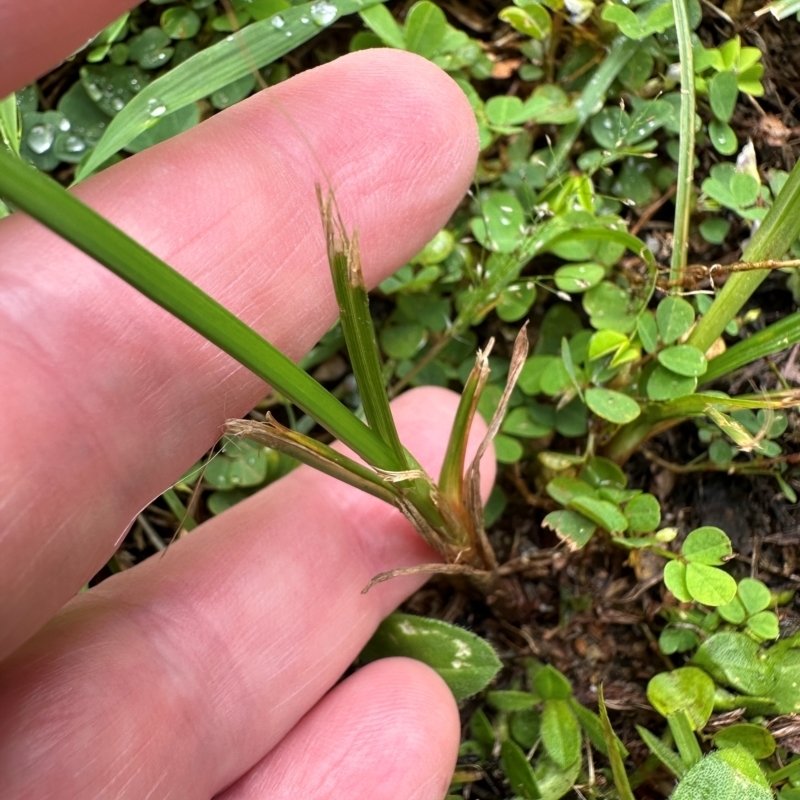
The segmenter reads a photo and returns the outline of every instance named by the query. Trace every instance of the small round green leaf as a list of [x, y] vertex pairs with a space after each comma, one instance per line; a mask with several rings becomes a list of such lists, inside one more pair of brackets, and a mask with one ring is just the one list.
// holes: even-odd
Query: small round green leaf
[[747, 628], [761, 640], [770, 640], [779, 638], [779, 621], [775, 613], [771, 611], [763, 611], [754, 615], [747, 620]]
[[487, 692], [486, 699], [487, 703], [493, 708], [499, 711], [508, 712], [513, 712], [532, 708], [540, 702], [540, 698], [536, 695], [529, 692], [514, 690], [505, 690], [503, 691], [491, 691]]
[[661, 519], [661, 510], [660, 505], [656, 497], [648, 493], [643, 493], [631, 499], [624, 508], [624, 512], [629, 524], [629, 530], [634, 533], [648, 533], [655, 530], [659, 526]]
[[550, 35], [552, 27], [550, 16], [544, 7], [535, 3], [527, 3], [524, 8], [509, 6], [500, 11], [499, 18], [513, 27], [518, 32], [537, 40], [544, 39]]
[[734, 111], [739, 92], [736, 75], [728, 70], [716, 72], [708, 83], [709, 100], [714, 115], [723, 122], [729, 121]]
[[730, 186], [730, 191], [737, 206], [744, 208], [752, 205], [757, 201], [760, 191], [760, 185], [757, 179], [748, 173], [737, 172], [731, 177]]
[[177, 6], [168, 9], [163, 12], [160, 21], [161, 28], [170, 38], [176, 40], [193, 38], [199, 32], [201, 25], [201, 20], [198, 14], [194, 11], [188, 8]]
[[667, 563], [664, 569], [664, 582], [667, 587], [680, 602], [690, 602], [692, 597], [686, 585], [686, 565], [680, 561], [672, 560]]
[[721, 749], [741, 745], [757, 760], [768, 758], [773, 754], [776, 748], [776, 742], [771, 733], [761, 726], [751, 723], [737, 723], [726, 727], [714, 734], [713, 739], [716, 746]]
[[401, 656], [415, 658], [432, 667], [446, 682], [457, 699], [468, 697], [480, 691], [491, 681], [502, 665], [492, 647], [485, 641], [471, 632], [439, 620], [399, 613], [394, 613], [384, 621], [363, 650], [360, 657], [363, 662], [370, 662], [384, 657]]
[[595, 496], [595, 490], [586, 482], [577, 478], [569, 476], [558, 476], [547, 483], [546, 490], [548, 495], [558, 503], [565, 506], [574, 498], [580, 496]]
[[724, 155], [732, 155], [738, 150], [738, 140], [734, 131], [728, 123], [717, 119], [713, 119], [708, 126], [709, 137], [715, 149], [720, 153]]
[[697, 377], [703, 375], [707, 369], [707, 362], [704, 353], [699, 349], [689, 345], [674, 345], [659, 352], [657, 356], [659, 363], [671, 371], [680, 375], [690, 377]]
[[738, 625], [745, 621], [747, 615], [744, 607], [738, 597], [734, 597], [729, 603], [718, 607], [717, 610], [722, 618], [731, 624]]
[[694, 321], [695, 313], [690, 303], [684, 299], [679, 297], [668, 296], [659, 303], [656, 312], [656, 318], [659, 334], [664, 344], [671, 344], [687, 333]]
[[629, 345], [629, 341], [628, 337], [621, 333], [611, 330], [602, 330], [594, 333], [591, 337], [589, 342], [587, 354], [589, 360], [593, 360], [616, 353]]
[[702, 670], [695, 667], [682, 667], [672, 671], [658, 674], [649, 681], [647, 688], [647, 696], [650, 703], [662, 716], [667, 717], [679, 711], [685, 711], [688, 715], [694, 730], [701, 730], [707, 723], [713, 710], [715, 687], [713, 680]]
[[707, 565], [716, 566], [720, 565], [733, 554], [731, 543], [727, 535], [719, 528], [712, 526], [705, 526], [696, 529], [688, 534], [680, 550], [687, 561]]
[[657, 349], [658, 345], [658, 332], [656, 320], [652, 313], [648, 311], [638, 317], [636, 329], [645, 351], [650, 354], [654, 353]]
[[756, 614], [767, 609], [771, 600], [771, 593], [767, 586], [761, 581], [751, 578], [744, 578], [739, 582], [738, 591], [739, 597], [748, 615]]
[[695, 600], [705, 605], [712, 606], [726, 605], [736, 596], [736, 583], [732, 576], [718, 568], [699, 563], [688, 563], [686, 569], [686, 585], [689, 592]]
[[590, 410], [599, 416], [615, 424], [625, 424], [634, 420], [640, 415], [641, 409], [635, 400], [619, 392], [600, 388], [590, 388], [585, 391], [585, 401]]
[[424, 327], [416, 323], [406, 323], [397, 325], [384, 327], [381, 331], [379, 336], [381, 345], [386, 355], [393, 359], [402, 360], [412, 358], [427, 342], [427, 332]]
[[528, 282], [510, 287], [502, 291], [499, 296], [496, 311], [499, 318], [506, 322], [515, 322], [527, 315], [537, 296], [536, 283]]
[[587, 543], [598, 526], [591, 520], [575, 511], [561, 510], [547, 514], [543, 521], [544, 525], [552, 529], [567, 545], [572, 550], [579, 549]]
[[575, 294], [584, 292], [599, 284], [605, 276], [605, 268], [599, 264], [589, 262], [564, 265], [555, 271], [554, 280], [558, 289], [571, 294]]
[[522, 456], [524, 451], [522, 446], [515, 438], [502, 434], [497, 434], [493, 441], [495, 452], [495, 456], [498, 462], [510, 464], [519, 461]]
[[[511, 410], [507, 415], [502, 424], [502, 431], [512, 436], [524, 438], [539, 438], [547, 435], [552, 432], [553, 425], [546, 425], [532, 419], [530, 414], [528, 408], [523, 406]], [[553, 420], [554, 425], [554, 415]]]
[[667, 401], [693, 393], [697, 386], [697, 377], [682, 376], [668, 369], [659, 363], [652, 372], [647, 383], [647, 394], [650, 399], [658, 401]]

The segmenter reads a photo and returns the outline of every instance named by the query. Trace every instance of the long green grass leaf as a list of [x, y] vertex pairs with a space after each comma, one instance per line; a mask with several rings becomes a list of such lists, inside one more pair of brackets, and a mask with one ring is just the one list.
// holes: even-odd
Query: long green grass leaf
[[321, 28], [330, 25], [341, 16], [350, 14], [373, 5], [378, 0], [317, 0], [281, 11], [279, 15], [251, 24], [220, 42], [199, 52], [145, 87], [113, 120], [93, 151], [77, 169], [76, 180], [82, 180], [164, 116], [203, 98], [281, 57], [315, 36]]
[[706, 372], [702, 377], [702, 382], [707, 383], [755, 361], [786, 349], [800, 341], [800, 312], [795, 312], [732, 346], [725, 352], [710, 361]]
[[16, 96], [13, 92], [12, 94], [0, 101], [0, 139], [18, 158], [20, 154], [21, 134], [21, 122], [16, 100]]
[[635, 800], [624, 766], [623, 759], [616, 743], [617, 739], [610, 723], [601, 685], [598, 695], [599, 714], [602, 726], [607, 753], [611, 766], [615, 786], [619, 795], [620, 800]]
[[691, 198], [693, 190], [695, 146], [695, 81], [691, 35], [691, 30], [686, 0], [672, 0], [675, 19], [679, 56], [681, 85], [680, 100], [679, 139], [680, 143], [674, 225], [674, 240], [670, 276], [670, 281], [680, 281], [687, 261], [691, 207]]
[[394, 453], [380, 438], [319, 384], [256, 332], [172, 268], [152, 254], [48, 177], [0, 149], [0, 195], [79, 248], [230, 355], [291, 400], [370, 463], [383, 468], [391, 468], [395, 461]]

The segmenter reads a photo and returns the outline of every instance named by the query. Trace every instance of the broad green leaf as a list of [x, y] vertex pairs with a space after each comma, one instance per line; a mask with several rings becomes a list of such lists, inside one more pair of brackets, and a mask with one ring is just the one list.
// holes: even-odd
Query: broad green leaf
[[629, 333], [636, 324], [636, 316], [631, 309], [631, 295], [623, 289], [610, 281], [602, 281], [601, 283], [585, 292], [582, 297], [582, 305], [591, 318], [592, 325], [599, 330], [610, 329], [625, 333]]
[[18, 110], [16, 95], [12, 93], [4, 99], [0, 100], [0, 139], [15, 155], [19, 156], [20, 152], [21, 128], [21, 116]]
[[321, 28], [328, 26], [340, 16], [363, 10], [374, 0], [337, 0], [336, 5], [323, 0], [287, 8], [280, 16], [281, 24], [275, 24], [277, 17], [254, 22], [220, 42], [201, 51], [158, 78], [137, 94], [114, 119], [91, 155], [79, 166], [76, 179], [82, 180], [164, 115], [202, 99], [228, 84], [269, 64], [315, 36]]
[[496, 733], [486, 713], [479, 707], [471, 716], [469, 722], [469, 728], [472, 738], [489, 748], [493, 748], [496, 742]]
[[605, 276], [605, 269], [602, 265], [590, 262], [570, 264], [559, 267], [554, 274], [554, 281], [558, 289], [571, 294], [582, 293], [599, 284]]
[[712, 752], [688, 770], [672, 795], [670, 800], [772, 800], [773, 794], [757, 763], [747, 751], [740, 747], [733, 747], [728, 749]]
[[672, 560], [665, 565], [664, 572], [664, 582], [667, 587], [680, 602], [689, 602], [693, 599], [686, 585], [686, 565], [680, 561]]
[[676, 712], [682, 710], [688, 714], [694, 730], [702, 730], [710, 718], [713, 709], [715, 686], [713, 680], [703, 671], [695, 667], [682, 667], [669, 672], [659, 673], [650, 680], [647, 687], [647, 696], [650, 703], [662, 716], [667, 717]]
[[687, 561], [706, 565], [717, 566], [723, 564], [733, 553], [732, 546], [729, 538], [721, 529], [711, 526], [705, 526], [696, 529], [688, 534], [681, 548], [682, 554]]
[[366, 662], [392, 656], [402, 656], [415, 658], [432, 667], [446, 682], [457, 699], [468, 697], [480, 691], [491, 681], [502, 665], [491, 646], [481, 638], [463, 629], [439, 620], [398, 613], [394, 613], [384, 621], [361, 653], [361, 659]]
[[568, 505], [571, 510], [576, 511], [611, 533], [619, 533], [625, 531], [628, 526], [628, 522], [624, 515], [617, 506], [607, 501], [587, 496], [579, 496], [571, 499]]
[[533, 684], [536, 691], [543, 700], [564, 700], [569, 699], [572, 695], [572, 688], [568, 679], [560, 672], [550, 665], [546, 665], [537, 670], [533, 678]]
[[509, 732], [513, 739], [523, 748], [527, 750], [533, 747], [540, 738], [540, 723], [541, 717], [539, 712], [533, 709], [526, 709], [528, 710], [519, 711], [512, 713], [509, 722]]
[[533, 355], [527, 359], [523, 367], [518, 380], [518, 386], [525, 394], [532, 395], [540, 394], [541, 389], [541, 377], [545, 369], [552, 363], [559, 360], [557, 356], [551, 355]]
[[751, 578], [744, 578], [739, 582], [738, 589], [738, 595], [748, 615], [752, 615], [767, 609], [771, 601], [771, 594], [769, 588], [761, 581]]
[[775, 667], [773, 662], [765, 661], [761, 656], [759, 646], [751, 637], [739, 633], [723, 631], [714, 634], [701, 644], [693, 659], [693, 664], [704, 670], [718, 683], [728, 686], [741, 693], [750, 695], [769, 696], [775, 682]]
[[549, 700], [544, 703], [541, 724], [541, 730], [542, 742], [547, 753], [557, 765], [566, 769], [581, 757], [581, 737], [579, 724], [567, 700]]
[[560, 394], [570, 387], [572, 383], [569, 373], [564, 362], [560, 357], [550, 362], [544, 369], [540, 378], [540, 391], [549, 396], [555, 396]]
[[680, 375], [690, 377], [698, 377], [704, 374], [707, 368], [706, 356], [698, 349], [689, 345], [673, 345], [660, 351], [657, 356], [659, 363], [671, 371]]
[[715, 74], [708, 83], [709, 100], [714, 115], [723, 122], [728, 122], [733, 114], [738, 96], [739, 91], [736, 76], [733, 72], [726, 70]]
[[527, 800], [536, 800], [541, 797], [536, 781], [533, 770], [524, 753], [516, 743], [510, 740], [502, 742], [501, 755], [504, 771], [515, 794]]
[[512, 192], [497, 191], [490, 194], [483, 201], [481, 205], [482, 216], [474, 218], [471, 222], [471, 228], [476, 238], [483, 246], [492, 251], [503, 253], [511, 253], [516, 250], [523, 236], [521, 229], [525, 221], [525, 213], [517, 197]]
[[734, 201], [738, 207], [744, 208], [753, 205], [758, 199], [760, 191], [760, 185], [757, 179], [748, 173], [736, 172], [731, 178], [729, 188]]
[[413, 5], [406, 16], [405, 29], [406, 48], [410, 51], [430, 59], [437, 54], [445, 35], [447, 28], [447, 22], [443, 11], [436, 5], [428, 0], [422, 0]]
[[714, 734], [713, 741], [717, 748], [727, 748], [740, 745], [752, 756], [758, 760], [770, 757], [774, 752], [776, 748], [775, 740], [771, 733], [762, 726], [750, 723], [735, 723], [726, 727]]
[[530, 118], [526, 113], [521, 99], [515, 96], [495, 95], [485, 102], [485, 110], [487, 118], [490, 124], [499, 128], [512, 127], [523, 123]]
[[695, 377], [682, 376], [668, 369], [659, 363], [648, 377], [647, 388], [647, 394], [650, 399], [658, 401], [672, 400], [693, 393], [699, 380]]
[[684, 299], [679, 297], [668, 296], [659, 303], [656, 312], [656, 318], [659, 334], [664, 344], [671, 344], [688, 332], [694, 322], [695, 312], [690, 303]]
[[571, 550], [582, 548], [587, 543], [598, 526], [591, 520], [579, 513], [567, 510], [560, 510], [548, 513], [543, 521], [544, 526], [552, 528]]
[[656, 497], [648, 493], [643, 493], [633, 498], [625, 505], [624, 512], [629, 524], [629, 530], [634, 533], [648, 533], [655, 530], [661, 522], [661, 510], [660, 505]]
[[639, 405], [633, 398], [616, 391], [595, 387], [585, 390], [585, 401], [590, 410], [599, 416], [615, 424], [625, 424], [631, 422], [639, 416], [641, 412]]
[[700, 563], [690, 563], [686, 566], [686, 585], [689, 592], [695, 600], [709, 606], [716, 606], [728, 604], [736, 595], [736, 582], [731, 576], [719, 568]]
[[768, 650], [765, 664], [774, 680], [770, 690], [764, 693], [774, 701], [778, 712], [785, 714], [795, 714], [800, 712], [800, 650], [794, 648], [790, 649], [782, 648], [779, 643]]

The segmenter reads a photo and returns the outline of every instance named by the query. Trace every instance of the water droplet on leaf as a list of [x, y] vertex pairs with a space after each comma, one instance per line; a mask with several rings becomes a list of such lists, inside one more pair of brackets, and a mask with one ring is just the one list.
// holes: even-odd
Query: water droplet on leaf
[[312, 20], [317, 24], [321, 26], [329, 25], [335, 18], [338, 12], [337, 6], [325, 0], [321, 0], [312, 5], [310, 9], [310, 15]]
[[147, 102], [147, 111], [150, 117], [161, 117], [166, 111], [166, 106], [157, 99], [153, 98]]
[[285, 21], [281, 15], [277, 14], [272, 17], [271, 22], [272, 27], [279, 30], [283, 28], [285, 24]]
[[27, 138], [27, 145], [35, 154], [42, 154], [49, 150], [53, 143], [55, 136], [55, 132], [52, 126], [48, 124], [36, 124], [31, 129]]

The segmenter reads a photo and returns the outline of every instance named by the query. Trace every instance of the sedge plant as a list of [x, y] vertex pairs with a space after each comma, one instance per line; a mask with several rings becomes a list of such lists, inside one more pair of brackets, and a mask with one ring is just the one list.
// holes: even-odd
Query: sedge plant
[[363, 464], [312, 438], [282, 426], [269, 415], [264, 423], [233, 419], [226, 424], [226, 433], [250, 437], [381, 499], [398, 508], [445, 563], [399, 569], [376, 576], [370, 585], [401, 574], [442, 572], [466, 574], [487, 591], [497, 574], [497, 560], [486, 536], [479, 488], [481, 459], [499, 429], [515, 383], [527, 355], [528, 343], [524, 326], [516, 338], [506, 390], [473, 460], [467, 465], [467, 443], [482, 392], [489, 375], [488, 357], [492, 341], [478, 355], [462, 394], [438, 481], [429, 476], [399, 439], [384, 386], [377, 342], [368, 307], [368, 298], [361, 267], [357, 235], [348, 235], [332, 193], [318, 195], [332, 278], [344, 335], [362, 400], [366, 424], [309, 375], [219, 303], [45, 175], [6, 152], [0, 150], [0, 196], [66, 239], [251, 370], [290, 400], [363, 459]]

